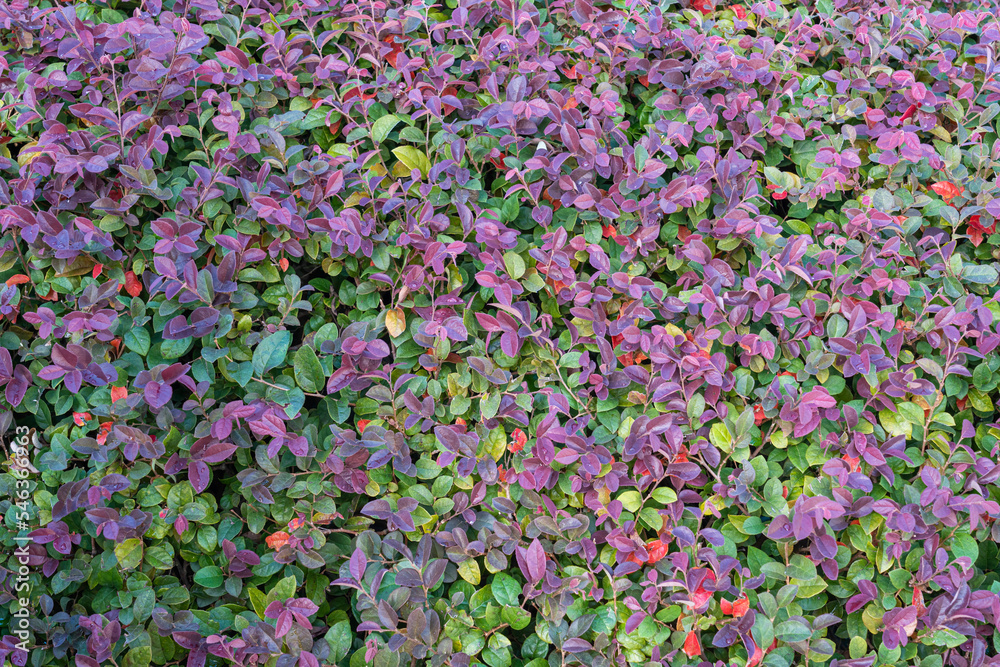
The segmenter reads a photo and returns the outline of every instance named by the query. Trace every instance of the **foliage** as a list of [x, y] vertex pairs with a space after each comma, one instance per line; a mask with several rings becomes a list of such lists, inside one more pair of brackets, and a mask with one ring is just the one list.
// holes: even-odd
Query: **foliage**
[[1000, 665], [1000, 485], [998, 246], [1000, 209], [996, 4], [845, 0], [720, 5], [672, 0], [356, 0], [117, 0], [76, 2], [0, 1], [0, 81], [4, 179], [0, 180], [1, 430], [30, 429], [27, 502], [16, 501], [17, 470], [0, 474], [7, 576], [1, 602], [15, 612], [16, 536], [29, 535], [30, 657], [8, 630], [0, 652], [18, 664], [145, 665], [526, 665], [918, 665], [925, 667]]

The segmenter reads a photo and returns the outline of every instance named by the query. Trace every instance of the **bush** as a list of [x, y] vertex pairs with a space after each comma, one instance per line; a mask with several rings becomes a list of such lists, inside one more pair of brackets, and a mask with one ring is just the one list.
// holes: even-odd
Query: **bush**
[[0, 4], [3, 142], [0, 377], [5, 393], [0, 420], [17, 454], [1, 477], [7, 551], [6, 634], [0, 652], [16, 664], [358, 666], [763, 665], [974, 667], [1000, 664], [1000, 529], [998, 269], [1000, 208], [996, 5], [854, 0], [714, 5], [704, 0], [464, 0], [422, 1], [115, 0], [72, 3], [14, 0]]

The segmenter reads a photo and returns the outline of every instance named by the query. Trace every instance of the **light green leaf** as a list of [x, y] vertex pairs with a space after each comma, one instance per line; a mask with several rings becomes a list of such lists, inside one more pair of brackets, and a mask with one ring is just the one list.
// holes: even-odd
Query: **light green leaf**
[[431, 166], [430, 162], [424, 153], [411, 146], [400, 146], [392, 150], [393, 154], [408, 170], [419, 169], [425, 177], [429, 173]]
[[142, 561], [143, 549], [143, 543], [141, 539], [137, 538], [130, 538], [115, 546], [115, 554], [121, 567], [125, 569], [134, 569], [140, 565]]
[[256, 373], [261, 374], [281, 364], [285, 359], [291, 340], [291, 333], [286, 330], [280, 330], [260, 342], [254, 351], [252, 361], [253, 367]]
[[395, 126], [400, 122], [400, 118], [392, 113], [381, 117], [374, 122], [371, 135], [373, 140], [376, 144], [382, 144]]
[[302, 345], [294, 354], [294, 376], [300, 388], [305, 392], [320, 392], [326, 384], [326, 378], [319, 360], [311, 347]]
[[978, 265], [970, 264], [963, 267], [961, 274], [963, 279], [968, 282], [987, 285], [996, 285], [1000, 276], [996, 268], [991, 265]]

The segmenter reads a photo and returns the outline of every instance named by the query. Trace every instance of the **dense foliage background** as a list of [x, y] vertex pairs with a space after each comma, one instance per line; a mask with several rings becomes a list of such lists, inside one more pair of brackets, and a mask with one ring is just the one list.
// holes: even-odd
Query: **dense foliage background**
[[[996, 4], [850, 0], [713, 5], [710, 0], [357, 0], [90, 0], [0, 1], [0, 207], [1, 423], [9, 456], [15, 434], [26, 433], [27, 467], [8, 460], [0, 479], [4, 559], [0, 655], [19, 665], [439, 666], [796, 665], [971, 667], [1000, 664], [1000, 517], [998, 272], [1000, 208]], [[17, 558], [18, 537], [30, 536], [29, 557]]]

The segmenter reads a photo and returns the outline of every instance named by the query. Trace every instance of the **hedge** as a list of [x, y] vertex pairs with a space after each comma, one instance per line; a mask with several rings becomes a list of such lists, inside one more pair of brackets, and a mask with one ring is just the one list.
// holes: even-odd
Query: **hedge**
[[0, 424], [9, 458], [0, 475], [4, 580], [0, 657], [19, 665], [349, 667], [464, 666], [977, 667], [1000, 665], [1000, 476], [999, 87], [997, 2], [818, 0], [713, 5], [712, 0], [86, 0], [0, 1], [0, 317]]

